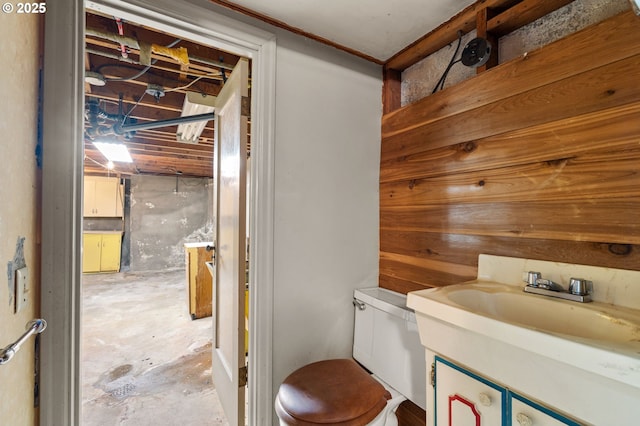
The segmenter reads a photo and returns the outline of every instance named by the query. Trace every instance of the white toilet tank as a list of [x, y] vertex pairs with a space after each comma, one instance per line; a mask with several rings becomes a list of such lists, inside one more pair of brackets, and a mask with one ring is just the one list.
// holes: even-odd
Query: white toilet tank
[[353, 358], [382, 380], [423, 409], [426, 409], [426, 368], [424, 347], [420, 341], [414, 311], [406, 306], [406, 295], [381, 288], [356, 289], [354, 293], [355, 317]]

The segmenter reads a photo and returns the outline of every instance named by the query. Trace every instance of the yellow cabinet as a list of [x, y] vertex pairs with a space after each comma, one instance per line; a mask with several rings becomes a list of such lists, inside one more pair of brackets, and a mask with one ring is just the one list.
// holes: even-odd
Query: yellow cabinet
[[118, 178], [88, 176], [84, 178], [84, 190], [83, 213], [84, 217], [121, 217], [123, 209], [123, 186]]
[[212, 242], [203, 242], [201, 243], [185, 243], [186, 276], [189, 300], [188, 301], [190, 314], [192, 319], [207, 317], [212, 315], [212, 276], [207, 267], [205, 262], [211, 261], [213, 252], [206, 247], [212, 247]]
[[118, 272], [120, 267], [121, 247], [121, 232], [110, 232], [106, 233], [85, 232], [83, 235], [83, 272]]
[[83, 266], [83, 272], [99, 272], [100, 270], [102, 235], [99, 234], [83, 233], [83, 258], [82, 262]]

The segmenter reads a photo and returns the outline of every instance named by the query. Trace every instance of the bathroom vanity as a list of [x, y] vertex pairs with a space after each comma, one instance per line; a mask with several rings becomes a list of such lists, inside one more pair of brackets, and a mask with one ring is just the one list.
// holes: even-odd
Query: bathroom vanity
[[[477, 279], [466, 283], [408, 293], [407, 305], [415, 310], [421, 341], [426, 350], [427, 374], [427, 424], [431, 426], [468, 425], [617, 425], [640, 425], [640, 272], [497, 256], [480, 255]], [[535, 270], [567, 290], [572, 277], [593, 282], [589, 304], [525, 292], [527, 273]]]

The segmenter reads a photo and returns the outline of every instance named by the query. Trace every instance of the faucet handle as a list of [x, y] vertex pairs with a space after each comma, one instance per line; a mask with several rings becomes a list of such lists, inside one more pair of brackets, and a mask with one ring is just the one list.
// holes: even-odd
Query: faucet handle
[[529, 286], [535, 287], [539, 286], [537, 281], [542, 278], [542, 274], [539, 272], [529, 271], [525, 280], [524, 280], [527, 284]]
[[571, 294], [584, 296], [593, 293], [593, 285], [592, 281], [580, 278], [574, 278], [570, 278], [569, 291]]

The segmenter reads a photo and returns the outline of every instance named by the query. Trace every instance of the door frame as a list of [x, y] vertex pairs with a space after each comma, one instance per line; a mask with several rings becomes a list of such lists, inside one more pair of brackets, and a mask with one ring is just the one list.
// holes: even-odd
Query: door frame
[[271, 424], [273, 408], [272, 363], [272, 332], [274, 275], [274, 196], [276, 42], [275, 35], [215, 12], [217, 6], [203, 1], [142, 0], [73, 0], [58, 0], [47, 3], [42, 93], [43, 182], [41, 252], [42, 275], [41, 284], [41, 312], [49, 325], [41, 340], [40, 403], [40, 425], [79, 425], [81, 404], [80, 381], [80, 351], [82, 210], [84, 82], [84, 7], [136, 18], [138, 22], [194, 39], [252, 60], [252, 119], [251, 123], [252, 151], [249, 204], [251, 237], [249, 282], [250, 290], [249, 343], [252, 350], [249, 354], [249, 424]]

